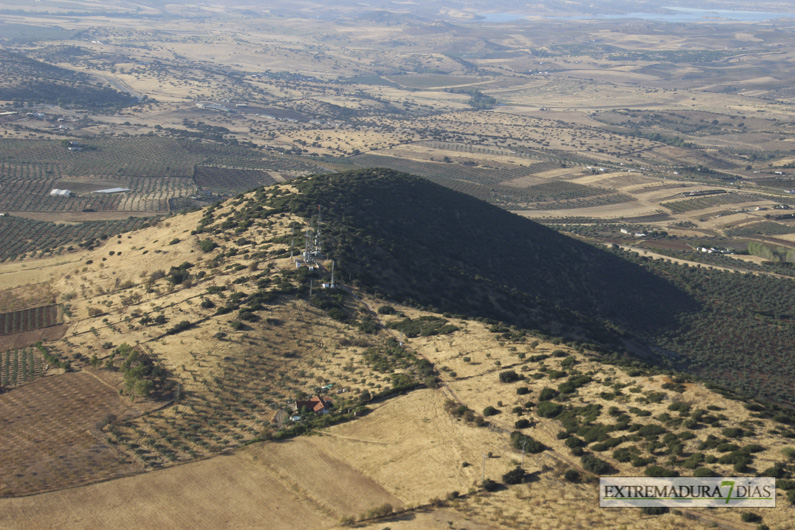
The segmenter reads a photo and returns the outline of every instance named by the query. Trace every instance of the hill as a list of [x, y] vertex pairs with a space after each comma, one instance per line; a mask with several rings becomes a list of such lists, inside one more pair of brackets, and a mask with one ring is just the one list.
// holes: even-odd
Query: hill
[[[291, 183], [291, 194], [279, 188], [261, 191], [231, 216], [236, 223], [277, 212], [289, 212], [311, 222], [322, 212], [324, 237], [340, 276], [377, 295], [447, 313], [494, 320], [585, 343], [594, 343], [613, 351], [627, 351], [653, 362], [698, 373], [712, 381], [750, 395], [787, 403], [791, 394], [795, 359], [787, 345], [795, 341], [795, 323], [787, 302], [795, 297], [795, 283], [774, 277], [725, 273], [664, 263], [592, 246], [473, 198], [419, 178], [383, 169], [299, 178]], [[207, 225], [203, 231], [221, 230], [224, 224]]]
[[[0, 467], [0, 504], [0, 525], [26, 528], [111, 526], [124, 522], [140, 526], [211, 524], [250, 526], [258, 520], [279, 522], [284, 528], [330, 528], [356, 520], [371, 527], [510, 527], [532, 519], [545, 527], [617, 526], [662, 528], [723, 526], [744, 529], [739, 511], [687, 510], [659, 515], [597, 508], [595, 476], [605, 474], [741, 475], [754, 474], [779, 477], [779, 507], [761, 514], [766, 525], [786, 525], [791, 494], [793, 419], [785, 410], [715, 392], [692, 378], [626, 360], [606, 343], [598, 347], [480, 316], [474, 303], [462, 306], [473, 315], [441, 313], [383, 297], [399, 286], [404, 270], [389, 264], [389, 242], [428, 260], [433, 253], [412, 241], [435, 245], [440, 235], [451, 239], [444, 252], [461, 242], [451, 218], [511, 223], [515, 217], [411, 177], [380, 171], [306, 177], [251, 192], [209, 208], [165, 219], [154, 226], [109, 238], [57, 260], [32, 260], [0, 266], [0, 290], [17, 283], [23, 268], [43, 284], [26, 289], [38, 297], [6, 296], [20, 312], [25, 303], [61, 303], [66, 334], [25, 349], [3, 352], [0, 375], [14, 385], [0, 396], [0, 443], [9, 450]], [[401, 213], [389, 200], [408, 198], [429, 209], [422, 196], [432, 195], [443, 203], [422, 219], [439, 232], [427, 237], [409, 220], [390, 220]], [[534, 239], [538, 251], [549, 241], [599, 259], [597, 250], [520, 220], [503, 226]], [[563, 299], [526, 312], [531, 316], [555, 307], [554, 324], [576, 323], [579, 333], [595, 333], [610, 322], [563, 307]], [[309, 269], [291, 258], [314, 223], [324, 249]], [[479, 283], [475, 248], [452, 260]], [[319, 394], [332, 404], [319, 415], [296, 402]], [[369, 268], [341, 255], [343, 243], [369, 259]], [[499, 491], [485, 491], [482, 477], [498, 482]], [[628, 262], [640, 278], [657, 273]], [[443, 289], [440, 299], [454, 304], [457, 297]], [[410, 235], [396, 239], [391, 222]], [[626, 338], [615, 325], [605, 336]], [[44, 455], [52, 465], [40, 466], [33, 455]], [[487, 232], [476, 241], [489, 250]], [[510, 289], [494, 296], [510, 301]], [[332, 267], [337, 285], [328, 289]], [[607, 253], [606, 264], [623, 258]], [[370, 216], [371, 228], [356, 224]], [[393, 269], [380, 285], [378, 274]]]
[[[298, 194], [269, 196], [262, 204], [307, 218], [315, 217], [321, 208], [331, 257], [335, 259], [343, 277], [350, 276], [358, 285], [388, 298], [418, 303], [438, 310], [506, 321], [523, 327], [583, 338], [587, 335], [616, 338], [615, 332], [594, 325], [597, 320], [623, 331], [635, 328], [659, 328], [667, 326], [678, 312], [696, 309], [695, 301], [672, 284], [616, 256], [461, 193], [433, 184], [427, 180], [384, 169], [374, 169], [301, 179], [291, 182]], [[236, 215], [241, 218], [260, 205], [256, 203]]]

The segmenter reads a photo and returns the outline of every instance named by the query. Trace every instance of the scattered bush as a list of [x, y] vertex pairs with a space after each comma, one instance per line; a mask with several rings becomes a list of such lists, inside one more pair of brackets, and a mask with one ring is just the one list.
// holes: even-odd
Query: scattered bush
[[511, 383], [522, 379], [522, 377], [513, 370], [508, 370], [500, 373], [499, 378], [500, 382], [505, 383]]
[[539, 399], [541, 401], [546, 401], [550, 400], [559, 394], [556, 390], [546, 387], [540, 392]]
[[207, 298], [203, 298], [201, 303], [200, 306], [205, 309], [210, 309], [215, 307], [215, 303], [211, 300]]
[[194, 325], [192, 323], [186, 320], [183, 320], [176, 324], [165, 332], [168, 334], [173, 335], [188, 329]]
[[510, 471], [504, 474], [502, 478], [504, 483], [511, 485], [518, 484], [522, 482], [526, 474], [523, 468], [517, 466], [517, 467]]
[[563, 408], [560, 404], [556, 404], [549, 401], [543, 401], [538, 404], [537, 410], [537, 414], [542, 417], [549, 418], [553, 418], [557, 416], [562, 412]]
[[585, 470], [598, 475], [609, 474], [615, 472], [614, 468], [607, 462], [598, 458], [591, 454], [584, 454], [581, 458], [582, 465]]
[[676, 477], [680, 474], [674, 470], [668, 469], [661, 466], [656, 465], [652, 465], [645, 468], [644, 474], [649, 477]]
[[482, 485], [484, 490], [491, 492], [497, 491], [502, 488], [502, 484], [491, 479], [486, 479]]
[[201, 241], [200, 241], [199, 245], [201, 250], [206, 253], [208, 253], [212, 251], [219, 246], [213, 241], [209, 239], [205, 239]]
[[716, 477], [720, 475], [714, 471], [708, 468], [704, 467], [700, 467], [695, 469], [693, 473], [693, 477]]
[[483, 411], [483, 416], [489, 417], [490, 416], [496, 415], [501, 413], [501, 411], [492, 406], [487, 406]]
[[546, 446], [529, 436], [517, 431], [511, 433], [510, 437], [513, 447], [517, 450], [523, 450], [528, 453], [533, 454], [537, 454], [546, 450]]

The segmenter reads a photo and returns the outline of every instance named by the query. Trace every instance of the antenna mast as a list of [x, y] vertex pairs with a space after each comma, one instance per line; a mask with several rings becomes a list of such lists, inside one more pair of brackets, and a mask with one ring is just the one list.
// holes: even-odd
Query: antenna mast
[[313, 252], [316, 257], [320, 257], [322, 254], [322, 240], [321, 236], [322, 214], [320, 205], [318, 205], [318, 212], [317, 223], [315, 231], [315, 235], [314, 248]]

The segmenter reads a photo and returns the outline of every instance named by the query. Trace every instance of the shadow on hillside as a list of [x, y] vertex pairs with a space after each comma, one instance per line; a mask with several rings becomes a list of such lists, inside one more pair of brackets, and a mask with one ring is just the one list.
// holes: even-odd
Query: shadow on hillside
[[360, 285], [387, 298], [403, 301], [469, 317], [485, 317], [573, 338], [587, 337], [600, 342], [614, 342], [623, 330], [652, 335], [678, 325], [677, 315], [700, 310], [698, 304], [691, 296], [668, 281], [621, 257], [561, 234], [539, 224], [463, 194], [439, 186], [423, 179], [381, 169], [367, 170], [294, 181], [303, 194], [292, 196], [285, 208], [310, 218], [321, 204], [327, 224], [326, 237], [342, 277], [352, 277]]

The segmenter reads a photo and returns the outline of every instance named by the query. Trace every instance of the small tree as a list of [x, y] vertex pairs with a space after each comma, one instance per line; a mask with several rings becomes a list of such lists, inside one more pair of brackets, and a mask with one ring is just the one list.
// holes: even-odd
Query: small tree
[[504, 474], [502, 478], [505, 483], [510, 485], [514, 484], [518, 484], [522, 482], [526, 474], [526, 472], [521, 467], [517, 466], [517, 467], [510, 471]]
[[483, 481], [483, 489], [489, 492], [493, 492], [499, 490], [502, 486], [500, 483], [495, 481], [491, 479], [487, 479]]
[[523, 378], [513, 370], [508, 370], [500, 373], [499, 378], [500, 382], [505, 383], [509, 383], [517, 381]]

